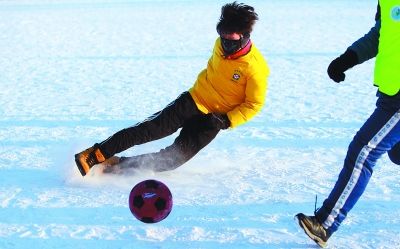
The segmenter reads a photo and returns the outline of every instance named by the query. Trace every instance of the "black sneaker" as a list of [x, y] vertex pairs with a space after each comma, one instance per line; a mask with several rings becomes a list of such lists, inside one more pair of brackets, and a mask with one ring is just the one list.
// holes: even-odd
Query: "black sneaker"
[[327, 246], [327, 241], [331, 235], [328, 232], [319, 222], [316, 218], [315, 216], [307, 216], [302, 213], [300, 213], [295, 216], [297, 219], [300, 226], [309, 237], [316, 242], [319, 246], [323, 248]]

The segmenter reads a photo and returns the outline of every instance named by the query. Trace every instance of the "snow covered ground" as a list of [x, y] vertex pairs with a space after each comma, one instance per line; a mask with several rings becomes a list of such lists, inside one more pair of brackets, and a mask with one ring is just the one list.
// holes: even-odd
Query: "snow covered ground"
[[[373, 60], [348, 71], [346, 83], [334, 84], [325, 74], [328, 63], [373, 26], [377, 0], [289, 0], [249, 1], [245, 3], [255, 6], [260, 18], [253, 33], [253, 40], [268, 60], [271, 70], [267, 103], [261, 114], [251, 122], [236, 129], [223, 132], [195, 158], [175, 171], [161, 173], [145, 172], [127, 176], [92, 175], [82, 178], [74, 165], [73, 154], [106, 138], [118, 130], [140, 121], [163, 107], [192, 85], [200, 71], [205, 67], [216, 37], [215, 26], [224, 1], [164, 0], [92, 0], [23, 0], [0, 2], [0, 248], [200, 248], [313, 248], [317, 247], [296, 226], [293, 217], [298, 212], [313, 213], [316, 194], [320, 204], [329, 193], [341, 168], [348, 144], [355, 133], [375, 107], [375, 90], [372, 84]], [[400, 248], [400, 168], [384, 157], [379, 162], [367, 190], [342, 227], [329, 241], [329, 248]], [[149, 225], [135, 220], [128, 208], [127, 201], [130, 190], [137, 182], [151, 178], [161, 180], [169, 186], [174, 196], [174, 206], [169, 218], [157, 224]], [[131, 155], [158, 150], [171, 143], [174, 136], [128, 150], [121, 155]]]

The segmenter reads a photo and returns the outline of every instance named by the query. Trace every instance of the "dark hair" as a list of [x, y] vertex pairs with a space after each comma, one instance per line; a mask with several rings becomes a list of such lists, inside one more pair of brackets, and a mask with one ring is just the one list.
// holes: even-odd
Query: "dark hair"
[[219, 34], [228, 33], [239, 33], [249, 36], [252, 31], [253, 26], [256, 20], [258, 20], [258, 16], [253, 7], [246, 5], [242, 3], [238, 3], [236, 2], [225, 4], [221, 9], [221, 15], [218, 23], [216, 29]]

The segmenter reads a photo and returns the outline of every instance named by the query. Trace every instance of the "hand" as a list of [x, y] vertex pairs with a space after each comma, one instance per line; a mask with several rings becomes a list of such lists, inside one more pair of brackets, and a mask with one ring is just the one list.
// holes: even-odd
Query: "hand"
[[226, 114], [214, 113], [209, 113], [207, 114], [206, 115], [206, 122], [209, 128], [216, 129], [226, 129], [230, 127], [230, 121], [227, 115]]
[[333, 60], [328, 67], [327, 72], [330, 78], [334, 81], [338, 83], [345, 80], [345, 74], [344, 72], [349, 69], [358, 64], [358, 59], [357, 55], [353, 50], [349, 49], [347, 49], [347, 51], [339, 57]]

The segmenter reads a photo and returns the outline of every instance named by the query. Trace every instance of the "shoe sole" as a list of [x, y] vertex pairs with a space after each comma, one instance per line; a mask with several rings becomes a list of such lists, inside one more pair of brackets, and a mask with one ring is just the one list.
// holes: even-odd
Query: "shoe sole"
[[312, 233], [311, 233], [307, 227], [303, 222], [303, 221], [296, 216], [296, 217], [301, 228], [302, 228], [309, 238], [310, 238], [322, 248], [325, 248], [327, 243], [316, 236]]
[[79, 170], [82, 176], [85, 176], [86, 174], [86, 172], [83, 167], [79, 160], [78, 155], [79, 154], [75, 155], [75, 160], [77, 167]]

